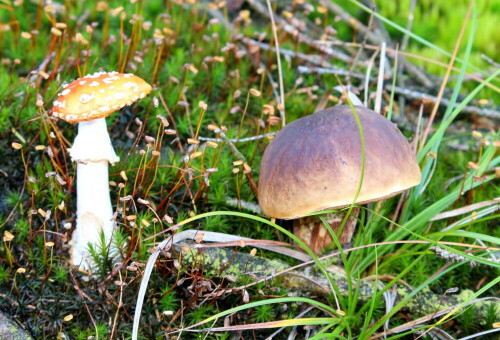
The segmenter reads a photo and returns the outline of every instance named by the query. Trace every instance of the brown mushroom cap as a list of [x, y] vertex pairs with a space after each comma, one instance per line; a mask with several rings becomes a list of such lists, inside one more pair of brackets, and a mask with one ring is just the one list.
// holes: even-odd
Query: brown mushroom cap
[[65, 120], [70, 123], [77, 123], [105, 117], [122, 108], [126, 105], [130, 105], [137, 100], [144, 97], [151, 92], [151, 86], [141, 78], [131, 74], [124, 74], [116, 72], [98, 72], [91, 75], [87, 75], [72, 82], [65, 87], [53, 104], [52, 115]]
[[[362, 147], [358, 127], [350, 106], [345, 105], [329, 108], [299, 119], [289, 124], [279, 131], [265, 151], [260, 168], [259, 191], [259, 203], [264, 213], [271, 217], [289, 219], [325, 209], [345, 207], [353, 202], [360, 180]], [[361, 122], [365, 139], [365, 167], [362, 187], [356, 202], [361, 204], [375, 201], [390, 197], [418, 184], [421, 178], [420, 170], [413, 151], [403, 135], [393, 123], [381, 115], [361, 106], [355, 106], [356, 110]]]

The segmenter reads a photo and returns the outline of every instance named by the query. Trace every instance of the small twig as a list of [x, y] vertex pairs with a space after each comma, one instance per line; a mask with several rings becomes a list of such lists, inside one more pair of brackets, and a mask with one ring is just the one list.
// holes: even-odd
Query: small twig
[[97, 327], [95, 319], [94, 319], [90, 310], [85, 300], [93, 301], [90, 297], [81, 290], [71, 270], [70, 269], [69, 273], [71, 277], [74, 284], [73, 288], [77, 291], [78, 294], [81, 298], [90, 319], [95, 329], [97, 330]]
[[[284, 56], [293, 58], [300, 59], [308, 63], [316, 65], [327, 68], [335, 68], [335, 66], [329, 63], [323, 57], [316, 55], [311, 55], [293, 51], [280, 47], [280, 53]], [[245, 37], [243, 37], [239, 40], [243, 43], [249, 45], [256, 45], [263, 50], [276, 52], [276, 48], [269, 45], [269, 44]]]
[[368, 66], [366, 70], [366, 75], [364, 79], [364, 106], [368, 108], [369, 90], [369, 86], [371, 77], [370, 76], [375, 60], [380, 50], [378, 48], [369, 60]]
[[[244, 155], [240, 152], [222, 130], [223, 129], [217, 128], [214, 131], [214, 133], [218, 134], [218, 135], [225, 145], [229, 147], [230, 150], [237, 159], [248, 165], [247, 161]], [[251, 173], [251, 171], [244, 171], [245, 175], [249, 183], [251, 189], [256, 198], [257, 196], [258, 198], [258, 188], [256, 183], [255, 182]]]
[[359, 79], [365, 79], [365, 75], [360, 73], [351, 73], [353, 72], [347, 70], [341, 69], [335, 66], [327, 67], [329, 68], [318, 67], [298, 66], [298, 68], [297, 69], [299, 73], [304, 73], [331, 74], [340, 75], [342, 76], [351, 77]]
[[177, 128], [174, 117], [173, 116], [167, 105], [165, 100], [164, 100], [163, 96], [159, 90], [157, 94], [160, 99], [161, 102], [171, 121], [175, 131], [176, 140], [178, 144], [179, 150], [184, 153], [184, 149], [180, 140], [179, 134]]
[[368, 33], [372, 31], [371, 30], [373, 27], [374, 16], [373, 13], [374, 13], [373, 2], [372, 3], [372, 13], [370, 13], [370, 16], [367, 29], [365, 32], [363, 39], [359, 48], [356, 54], [349, 70], [349, 74], [347, 77], [346, 81], [349, 85], [350, 83], [350, 78], [357, 61], [363, 52], [364, 48], [367, 43], [368, 39]]
[[377, 87], [375, 100], [374, 111], [378, 113], [381, 113], [382, 96], [384, 79], [385, 66], [386, 52], [386, 43], [382, 41], [381, 47], [380, 58], [379, 71], [377, 83]]
[[500, 64], [496, 62], [492, 59], [484, 54], [481, 54], [481, 58], [485, 60], [492, 65], [497, 68], [500, 68]]
[[244, 162], [245, 163], [247, 162], [246, 158], [235, 146], [227, 136], [223, 130], [217, 127], [214, 131], [220, 138], [226, 146], [228, 146], [230, 150], [237, 159]]
[[[273, 136], [277, 133], [273, 132], [272, 132], [261, 135], [237, 139], [227, 139], [232, 143], [237, 143], [253, 141], [265, 138], [268, 138], [269, 136]], [[206, 141], [212, 141], [217, 142], [221, 141], [222, 138], [199, 137], [198, 137], [199, 140]]]
[[120, 280], [119, 291], [120, 289], [119, 297], [119, 301], [115, 315], [112, 327], [111, 336], [110, 334], [110, 339], [113, 339], [115, 334], [120, 309], [123, 305], [123, 281], [121, 273], [121, 271], [118, 271], [119, 276]]
[[[266, 70], [266, 74], [269, 81], [274, 95], [278, 104], [281, 102], [280, 97], [280, 96], [276, 90], [277, 86], [275, 82], [269, 69], [268, 70], [262, 62], [261, 61], [260, 66], [261, 68]], [[281, 115], [281, 111], [280, 109], [280, 113]]]
[[281, 60], [280, 46], [278, 37], [277, 30], [271, 5], [270, 0], [267, 0], [268, 9], [270, 18], [275, 42], [277, 58], [277, 64], [279, 77], [280, 91], [280, 103], [279, 109], [282, 123], [282, 127], [284, 127], [286, 123], [285, 106], [285, 100], [284, 89], [282, 69]]
[[[392, 87], [388, 85], [384, 88], [389, 91], [393, 90], [397, 94], [405, 96], [407, 98], [420, 101], [436, 103], [438, 99], [437, 97], [417, 91], [403, 88], [401, 87]], [[475, 114], [495, 119], [500, 119], [500, 111], [491, 109], [484, 109], [472, 106], [464, 106], [461, 111], [464, 113]], [[441, 98], [441, 104], [446, 106], [450, 106], [450, 100], [445, 98]], [[459, 106], [459, 103], [455, 103], [453, 107], [455, 108]]]
[[254, 203], [241, 200], [234, 198], [227, 197], [226, 200], [226, 204], [227, 204], [231, 206], [244, 208], [246, 210], [254, 213], [255, 214], [259, 214], [259, 215], [263, 214], [261, 209], [259, 205]]
[[39, 75], [41, 71], [46, 71], [47, 67], [54, 57], [55, 55], [55, 51], [51, 53], [47, 54], [43, 61], [41, 63], [36, 70], [30, 72], [31, 76], [30, 77], [30, 81], [34, 81], [38, 79], [38, 86], [41, 80]]
[[[277, 133], [273, 132], [272, 132], [261, 135], [237, 139], [227, 139], [232, 143], [237, 143], [253, 141], [265, 138], [268, 138], [269, 136], [273, 136]], [[202, 141], [210, 141], [217, 142], [221, 141], [222, 138], [217, 138], [203, 137], [201, 136], [197, 138]]]

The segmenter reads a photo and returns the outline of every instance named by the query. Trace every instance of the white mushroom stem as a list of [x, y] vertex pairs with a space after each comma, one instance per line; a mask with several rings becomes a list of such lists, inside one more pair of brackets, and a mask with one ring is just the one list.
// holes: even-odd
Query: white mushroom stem
[[101, 244], [100, 239], [101, 231], [105, 237], [106, 245], [110, 245], [115, 224], [112, 219], [113, 211], [109, 191], [108, 163], [114, 163], [120, 160], [114, 152], [107, 129], [106, 123], [104, 118], [79, 123], [77, 136], [70, 151], [72, 160], [77, 162], [77, 224], [72, 241], [72, 264], [86, 270], [92, 268], [92, 262], [88, 255], [88, 249], [89, 243], [97, 246]]

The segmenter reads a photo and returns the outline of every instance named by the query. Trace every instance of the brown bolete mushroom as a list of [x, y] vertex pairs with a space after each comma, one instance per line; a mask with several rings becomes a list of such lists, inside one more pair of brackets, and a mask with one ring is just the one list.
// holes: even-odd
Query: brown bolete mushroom
[[104, 234], [106, 245], [111, 241], [115, 222], [112, 219], [113, 212], [109, 192], [108, 163], [114, 163], [119, 161], [119, 157], [114, 152], [107, 129], [105, 117], [147, 95], [151, 90], [151, 86], [142, 79], [134, 75], [114, 72], [100, 72], [77, 79], [66, 86], [53, 104], [52, 115], [60, 118], [70, 123], [79, 123], [78, 132], [70, 152], [71, 159], [77, 162], [77, 226], [73, 234], [72, 243], [71, 260], [74, 266], [79, 266], [83, 269], [90, 269], [92, 261], [84, 256], [89, 244], [98, 245], [100, 233]]
[[[361, 106], [354, 106], [361, 123], [365, 140], [365, 164], [363, 181], [358, 197], [356, 193], [360, 182], [362, 159], [362, 145], [357, 123], [349, 105], [343, 105], [326, 109], [294, 121], [281, 129], [265, 150], [260, 168], [259, 189], [259, 203], [264, 213], [271, 217], [283, 219], [294, 219], [294, 233], [316, 253], [321, 253], [332, 241], [330, 235], [319, 219], [315, 220], [310, 217], [304, 220], [298, 218], [311, 213], [327, 209], [336, 209], [348, 206], [353, 203], [362, 204], [385, 199], [407, 190], [420, 182], [421, 174], [413, 151], [403, 135], [393, 123], [381, 115]], [[355, 227], [355, 217], [350, 216], [339, 238], [341, 244], [349, 243]], [[331, 215], [326, 218], [332, 220], [331, 226], [336, 232], [343, 217]]]

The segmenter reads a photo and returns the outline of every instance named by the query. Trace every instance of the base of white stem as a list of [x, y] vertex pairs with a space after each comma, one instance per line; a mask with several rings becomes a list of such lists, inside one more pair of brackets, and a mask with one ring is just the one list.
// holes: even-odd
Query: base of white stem
[[117, 249], [111, 245], [115, 222], [112, 218], [113, 212], [109, 193], [108, 166], [108, 161], [104, 160], [96, 162], [78, 163], [77, 168], [77, 224], [76, 229], [73, 234], [72, 245], [72, 264], [86, 270], [93, 268], [93, 262], [89, 254], [88, 249], [90, 244], [101, 253], [100, 249], [103, 245], [100, 234], [104, 235], [104, 245], [113, 252]]

